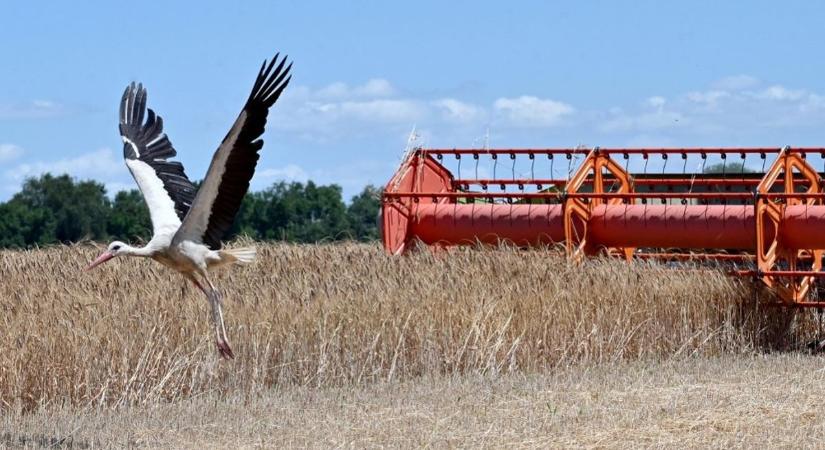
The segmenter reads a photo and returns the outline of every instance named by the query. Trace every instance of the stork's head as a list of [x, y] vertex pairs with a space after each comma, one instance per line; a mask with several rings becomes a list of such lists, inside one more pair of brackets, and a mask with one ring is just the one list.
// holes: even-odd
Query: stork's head
[[97, 266], [125, 253], [129, 247], [128, 245], [120, 241], [114, 241], [110, 243], [106, 250], [102, 253], [92, 262], [87, 266], [85, 270], [91, 270]]

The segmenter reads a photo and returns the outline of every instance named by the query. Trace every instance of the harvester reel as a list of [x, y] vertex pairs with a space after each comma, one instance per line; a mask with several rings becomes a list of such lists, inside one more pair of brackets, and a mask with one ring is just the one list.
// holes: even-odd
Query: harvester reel
[[[521, 247], [563, 245], [571, 261], [578, 262], [592, 255], [603, 254], [629, 259], [660, 259], [670, 261], [710, 261], [730, 268], [730, 274], [754, 278], [778, 293], [779, 305], [825, 307], [825, 303], [808, 298], [817, 279], [825, 275], [821, 270], [825, 239], [825, 209], [822, 176], [810, 163], [807, 155], [818, 155], [825, 164], [825, 148], [634, 148], [596, 149], [414, 149], [384, 189], [381, 214], [382, 241], [387, 252], [398, 255], [410, 250], [416, 242], [441, 249], [459, 245], [510, 245]], [[746, 166], [748, 156], [760, 158], [761, 173]], [[682, 173], [667, 172], [669, 166], [681, 166]]]

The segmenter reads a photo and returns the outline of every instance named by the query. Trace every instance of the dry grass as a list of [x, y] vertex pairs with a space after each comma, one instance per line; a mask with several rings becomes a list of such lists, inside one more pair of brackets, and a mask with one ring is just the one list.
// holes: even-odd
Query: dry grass
[[118, 260], [86, 274], [80, 270], [98, 251], [90, 246], [61, 247], [29, 252], [0, 251], [0, 337], [6, 350], [0, 354], [0, 398], [3, 410], [22, 411], [61, 405], [96, 408], [175, 401], [205, 394], [251, 398], [275, 386], [335, 387], [408, 379], [424, 376], [531, 374], [582, 363], [590, 364], [755, 352], [770, 347], [791, 345], [804, 334], [791, 314], [756, 309], [747, 285], [714, 272], [682, 272], [649, 265], [628, 265], [616, 260], [595, 260], [574, 268], [549, 252], [487, 251], [460, 251], [447, 255], [417, 254], [399, 259], [386, 256], [375, 245], [344, 244], [311, 246], [263, 245], [257, 264], [223, 273], [218, 281], [225, 291], [228, 332], [238, 358], [228, 364], [217, 359], [207, 321], [206, 304], [199, 292], [155, 262], [138, 259]]
[[825, 388], [824, 358], [792, 354], [788, 355], [703, 357], [655, 362], [629, 362], [593, 366], [585, 364], [532, 375], [422, 377], [411, 381], [325, 388], [286, 386], [267, 391], [252, 400], [236, 396], [219, 398], [213, 394], [169, 404], [117, 409], [54, 408], [25, 415], [0, 416], [0, 446], [43, 446], [67, 448], [116, 447], [195, 448], [543, 448], [821, 448], [825, 433], [825, 416], [820, 395]]

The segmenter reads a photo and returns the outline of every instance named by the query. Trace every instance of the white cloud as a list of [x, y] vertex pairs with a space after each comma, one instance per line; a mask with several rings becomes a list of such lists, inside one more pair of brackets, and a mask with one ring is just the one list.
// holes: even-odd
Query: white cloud
[[94, 179], [105, 184], [108, 192], [112, 194], [126, 187], [130, 189], [137, 187], [127, 182], [130, 178], [129, 173], [120, 157], [115, 156], [114, 152], [108, 148], [103, 148], [98, 150], [72, 157], [53, 161], [40, 161], [21, 163], [5, 172], [5, 178], [18, 186], [24, 180], [31, 177], [36, 177], [46, 173], [57, 175], [67, 174], [78, 179]]
[[660, 96], [652, 96], [652, 97], [647, 98], [645, 103], [650, 106], [659, 109], [663, 108], [667, 101], [664, 97]]
[[344, 102], [336, 105], [329, 105], [334, 113], [359, 119], [359, 120], [381, 122], [412, 122], [418, 120], [425, 113], [424, 107], [417, 102], [409, 100], [400, 99], [396, 100], [387, 99], [385, 100], [355, 101]]
[[664, 136], [644, 134], [640, 134], [632, 137], [624, 143], [628, 147], [649, 147], [653, 148], [662, 147], [673, 147], [679, 144], [672, 139]]
[[328, 143], [350, 138], [360, 139], [381, 134], [386, 137], [404, 134], [414, 125], [433, 132], [429, 139], [436, 145], [458, 145], [455, 140], [467, 140], [482, 135], [486, 126], [512, 141], [512, 136], [539, 133], [549, 128], [563, 126], [585, 138], [595, 131], [614, 135], [617, 140], [625, 141], [635, 135], [653, 136], [678, 142], [685, 140], [676, 133], [692, 133], [688, 136], [723, 136], [732, 131], [738, 136], [769, 127], [797, 127], [825, 123], [825, 95], [776, 83], [764, 83], [750, 75], [740, 74], [720, 79], [706, 86], [644, 97], [638, 102], [580, 111], [562, 101], [525, 94], [517, 97], [500, 97], [490, 103], [476, 103], [460, 97], [434, 97], [404, 95], [386, 79], [374, 78], [360, 84], [332, 83], [318, 89], [297, 86], [273, 112], [273, 125], [299, 139], [322, 143]]
[[61, 174], [66, 173], [71, 175], [80, 177], [91, 176], [99, 176], [114, 171], [122, 171], [124, 167], [123, 162], [120, 158], [116, 158], [112, 150], [108, 148], [104, 148], [99, 150], [83, 154], [76, 157], [46, 162], [42, 161], [33, 163], [26, 163], [18, 165], [11, 173], [11, 175], [20, 179], [32, 176], [36, 176], [48, 172], [55, 174]]
[[322, 167], [315, 167], [311, 169], [306, 169], [298, 165], [291, 163], [281, 167], [271, 167], [257, 171], [252, 183], [251, 190], [256, 191], [269, 188], [275, 182], [281, 181], [305, 183], [311, 181], [321, 184], [336, 184], [342, 187], [345, 200], [358, 193], [368, 184], [380, 185], [386, 182], [389, 177], [397, 167], [397, 162], [389, 158], [377, 160], [369, 159], [359, 159], [342, 161]]
[[289, 164], [285, 166], [274, 168], [267, 168], [262, 170], [258, 170], [255, 175], [259, 180], [269, 179], [289, 181], [299, 181], [304, 182], [308, 180], [309, 176], [305, 170], [299, 166], [294, 164]]
[[450, 97], [434, 98], [402, 96], [390, 82], [381, 78], [373, 78], [362, 84], [353, 86], [341, 81], [331, 83], [319, 89], [296, 86], [273, 113], [273, 125], [300, 138], [318, 142], [327, 142], [347, 136], [358, 136], [373, 135], [381, 130], [372, 125], [393, 126], [382, 128], [392, 135], [415, 124], [434, 129], [459, 124], [467, 126], [495, 122], [500, 128], [517, 127], [545, 128], [563, 124], [563, 119], [576, 112], [573, 107], [563, 102], [526, 95], [513, 98], [499, 98], [491, 105], [485, 106]]
[[489, 123], [492, 119], [501, 128], [515, 127], [520, 128], [527, 127], [540, 128], [557, 126], [563, 123], [563, 119], [575, 113], [573, 107], [563, 102], [526, 95], [513, 98], [499, 98], [491, 105], [485, 106], [450, 97], [434, 98], [402, 96], [390, 82], [381, 78], [373, 78], [362, 84], [353, 86], [343, 82], [333, 82], [319, 89], [297, 86], [274, 112], [273, 125], [300, 138], [320, 142], [326, 142], [346, 136], [373, 135], [381, 130], [372, 125], [391, 126], [383, 129], [392, 134], [413, 125], [419, 125], [433, 129], [459, 124], [467, 126]]
[[374, 78], [361, 85], [351, 86], [343, 82], [334, 82], [314, 92], [308, 89], [302, 90], [302, 94], [319, 99], [340, 99], [363, 98], [388, 97], [393, 95], [397, 92], [390, 82], [384, 79], [378, 78]]
[[755, 77], [740, 75], [715, 82], [708, 89], [692, 90], [682, 94], [675, 93], [666, 100], [662, 97], [651, 97], [641, 102], [644, 106], [637, 110], [617, 108], [585, 115], [593, 120], [603, 120], [596, 128], [605, 133], [622, 133], [631, 132], [658, 136], [678, 142], [686, 137], [677, 138], [677, 130], [682, 133], [688, 132], [690, 137], [701, 136], [703, 140], [710, 137], [728, 139], [732, 136], [747, 136], [764, 134], [768, 128], [797, 129], [819, 127], [825, 122], [825, 96], [802, 88], [791, 88], [780, 84], [762, 85]]
[[467, 103], [451, 98], [443, 98], [433, 102], [433, 105], [440, 110], [443, 118], [447, 121], [466, 124], [481, 121], [485, 119], [486, 113], [483, 108]]
[[525, 95], [515, 98], [500, 98], [495, 101], [493, 105], [494, 109], [499, 113], [512, 125], [524, 127], [550, 127], [560, 125], [563, 118], [574, 113], [574, 108], [565, 103], [549, 99], [542, 99], [532, 96]]
[[684, 125], [686, 120], [680, 112], [664, 108], [668, 102], [666, 98], [662, 96], [650, 96], [643, 103], [647, 110], [639, 113], [628, 113], [619, 108], [611, 108], [608, 114], [608, 119], [596, 126], [603, 132], [614, 132], [637, 131], [643, 132], [659, 130]]
[[649, 131], [682, 126], [686, 124], [685, 118], [682, 114], [672, 111], [658, 110], [654, 112], [643, 113], [636, 115], [619, 115], [608, 120], [598, 127], [603, 131], [609, 132], [620, 131]]
[[[651, 92], [634, 100], [613, 106], [609, 103], [584, 111], [560, 101], [527, 94], [515, 97], [493, 97], [494, 101], [481, 101], [474, 97], [451, 94], [413, 95], [378, 77], [359, 83], [331, 83], [319, 88], [292, 86], [273, 112], [269, 122], [278, 137], [296, 148], [311, 148], [330, 152], [326, 161], [307, 163], [305, 158], [262, 165], [256, 174], [254, 189], [262, 189], [276, 180], [334, 182], [344, 186], [348, 194], [359, 191], [365, 182], [383, 184], [395, 168], [398, 154], [414, 124], [421, 138], [415, 144], [429, 146], [484, 146], [488, 141], [486, 131], [489, 126], [492, 146], [570, 145], [583, 139], [592, 144], [642, 146], [712, 145], [771, 145], [775, 143], [814, 144], [825, 120], [825, 94], [779, 82], [763, 82], [746, 75], [737, 75], [703, 86], [685, 86], [683, 90]], [[46, 172], [67, 173], [82, 179], [93, 178], [104, 182], [110, 192], [135, 187], [117, 152], [105, 149], [52, 161], [43, 155], [38, 162], [33, 154], [10, 144], [0, 144], [0, 174], [17, 189], [24, 178]], [[29, 113], [60, 109], [59, 105], [46, 101], [28, 103]], [[351, 158], [370, 158], [380, 161], [374, 166], [352, 164]], [[302, 147], [308, 141], [314, 144]]]
[[354, 94], [358, 96], [373, 97], [383, 97], [390, 96], [395, 94], [395, 90], [391, 84], [386, 80], [378, 78], [379, 79], [369, 79], [364, 85], [356, 87], [353, 91]]
[[52, 101], [44, 100], [34, 100], [26, 103], [6, 104], [0, 104], [0, 119], [41, 119], [57, 117], [66, 114], [67, 108], [60, 104]]
[[[312, 180], [338, 184], [345, 192], [356, 193], [360, 191], [365, 185], [370, 184], [381, 185], [386, 182], [389, 177], [397, 166], [394, 161], [389, 160], [355, 159], [350, 161], [344, 162], [333, 167], [322, 169], [315, 169], [309, 174]], [[345, 199], [349, 200], [349, 195], [345, 195]]]
[[804, 90], [792, 90], [780, 85], [773, 85], [753, 94], [755, 98], [782, 101], [793, 101], [801, 99], [807, 94]]
[[811, 93], [807, 96], [805, 103], [803, 101], [799, 108], [801, 112], [812, 112], [820, 109], [825, 108], [825, 96], [817, 94]]
[[15, 159], [19, 157], [23, 154], [23, 149], [20, 147], [13, 144], [0, 144], [0, 163], [7, 162]]
[[318, 89], [301, 86], [288, 90], [282, 102], [273, 110], [272, 125], [301, 139], [316, 142], [327, 142], [347, 136], [374, 134], [377, 129], [372, 125], [398, 125], [409, 126], [428, 117], [429, 108], [428, 101], [397, 96], [397, 91], [389, 81], [379, 78], [373, 78], [360, 85], [352, 86], [343, 82], [335, 82]]
[[729, 92], [721, 90], [711, 90], [707, 91], [699, 91], [689, 92], [686, 96], [687, 99], [692, 102], [709, 106], [714, 106], [721, 100], [731, 96]]
[[716, 81], [711, 84], [712, 88], [717, 90], [734, 91], [754, 88], [759, 85], [760, 81], [756, 78], [748, 75], [739, 75], [725, 77]]
[[362, 121], [386, 123], [393, 122], [411, 122], [420, 118], [425, 112], [423, 106], [414, 101], [399, 99], [380, 99], [365, 101], [350, 101], [326, 103], [308, 103], [300, 112], [308, 119], [314, 119], [314, 123], [321, 125], [332, 122], [345, 121]]
[[319, 90], [315, 95], [322, 98], [338, 98], [347, 96], [349, 92], [349, 88], [346, 83], [340, 82], [335, 82]]

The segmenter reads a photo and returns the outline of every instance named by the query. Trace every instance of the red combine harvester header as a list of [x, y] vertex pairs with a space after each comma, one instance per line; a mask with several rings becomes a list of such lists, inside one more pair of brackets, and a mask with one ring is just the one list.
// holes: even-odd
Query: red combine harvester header
[[[825, 303], [808, 299], [817, 279], [825, 275], [821, 270], [825, 238], [825, 197], [822, 174], [808, 160], [817, 157], [825, 164], [825, 148], [608, 148], [585, 149], [416, 149], [408, 153], [397, 172], [384, 188], [382, 211], [383, 246], [390, 254], [401, 254], [418, 242], [437, 247], [506, 243], [522, 247], [562, 244], [573, 261], [598, 254], [670, 260], [714, 260], [735, 263], [734, 275], [755, 277], [776, 291], [783, 305], [825, 307]], [[749, 167], [755, 160], [761, 169]], [[688, 173], [689, 164], [699, 170]]]

